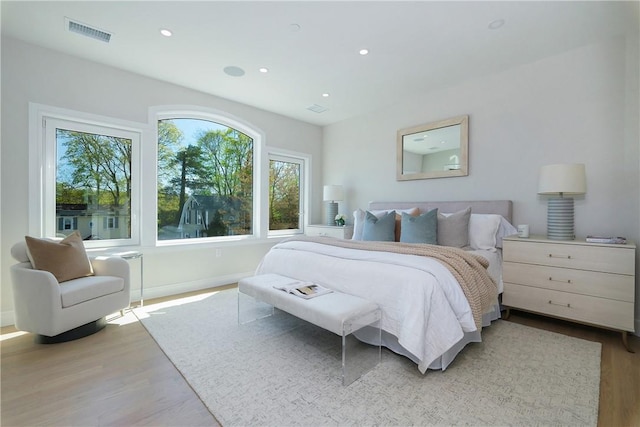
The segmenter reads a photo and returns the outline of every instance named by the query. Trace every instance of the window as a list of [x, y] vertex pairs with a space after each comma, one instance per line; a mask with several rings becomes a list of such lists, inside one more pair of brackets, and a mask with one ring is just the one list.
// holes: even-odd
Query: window
[[227, 236], [245, 236], [254, 234], [253, 190], [254, 186], [254, 139], [237, 129], [206, 119], [177, 117], [158, 120], [158, 149], [157, 203], [158, 207], [157, 240], [198, 239]]
[[277, 231], [285, 231], [290, 232], [294, 231], [301, 232], [302, 228], [301, 224], [303, 208], [303, 180], [304, 160], [299, 158], [271, 154], [269, 157], [269, 230], [270, 234], [283, 234]]
[[[29, 233], [35, 236], [62, 237], [78, 230], [88, 248], [143, 245], [148, 246], [260, 238], [303, 232], [310, 156], [270, 147], [267, 154], [262, 133], [241, 120], [212, 110], [187, 110], [161, 107], [150, 109], [150, 121], [154, 126], [30, 103], [29, 146]], [[157, 137], [157, 144], [148, 144]], [[156, 171], [142, 175], [143, 171]], [[147, 141], [142, 144], [143, 134]]]
[[112, 229], [119, 228], [118, 223], [118, 217], [105, 217], [103, 223], [103, 229]]
[[78, 230], [88, 247], [129, 245], [138, 243], [139, 234], [132, 219], [139, 206], [137, 199], [138, 171], [133, 160], [138, 157], [140, 133], [127, 129], [106, 126], [90, 120], [71, 120], [44, 114], [39, 117], [42, 121], [42, 138], [38, 141], [39, 162], [47, 167], [40, 167], [34, 177], [31, 191], [38, 202], [33, 204], [41, 212], [38, 222], [32, 221], [31, 231], [49, 237], [62, 237]]
[[78, 217], [66, 216], [58, 216], [57, 219], [58, 223], [58, 227], [57, 231], [58, 233], [67, 234], [63, 231], [72, 231], [77, 230]]

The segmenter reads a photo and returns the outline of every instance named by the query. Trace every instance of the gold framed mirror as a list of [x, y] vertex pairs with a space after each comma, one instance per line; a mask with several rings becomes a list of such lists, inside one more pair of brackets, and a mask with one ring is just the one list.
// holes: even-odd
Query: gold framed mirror
[[468, 176], [468, 116], [466, 115], [408, 128], [397, 130], [397, 181], [437, 178], [464, 176]]

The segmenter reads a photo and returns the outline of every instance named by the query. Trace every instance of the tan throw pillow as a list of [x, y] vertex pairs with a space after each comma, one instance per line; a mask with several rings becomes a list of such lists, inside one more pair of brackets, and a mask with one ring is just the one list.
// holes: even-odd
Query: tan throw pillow
[[76, 231], [61, 241], [54, 241], [46, 239], [42, 239], [25, 236], [26, 243], [28, 250], [28, 254], [34, 269], [48, 271], [52, 273], [56, 278], [58, 282], [62, 282], [89, 275], [93, 275], [92, 267], [85, 250], [81, 235]]

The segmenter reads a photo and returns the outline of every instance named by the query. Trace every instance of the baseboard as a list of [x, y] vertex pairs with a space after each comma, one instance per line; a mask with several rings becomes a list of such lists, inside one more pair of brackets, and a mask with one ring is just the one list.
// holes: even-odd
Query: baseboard
[[[255, 274], [252, 270], [249, 272], [239, 273], [223, 276], [217, 276], [212, 278], [196, 280], [197, 281], [184, 282], [144, 288], [144, 300], [166, 297], [183, 293], [196, 291], [232, 284], [237, 282], [242, 278], [251, 276]], [[140, 289], [132, 289], [131, 294], [131, 301], [137, 301], [140, 297]]]
[[[197, 291], [226, 285], [235, 283], [245, 277], [253, 276], [253, 271], [240, 273], [186, 282], [144, 288], [143, 291], [145, 301], [150, 299], [157, 298], [166, 297], [183, 293]], [[9, 326], [15, 323], [14, 310], [0, 312], [0, 327]], [[140, 301], [140, 288], [133, 288], [131, 291], [131, 301]]]
[[15, 319], [13, 310], [9, 311], [3, 311], [0, 315], [0, 327], [10, 326], [15, 324]]

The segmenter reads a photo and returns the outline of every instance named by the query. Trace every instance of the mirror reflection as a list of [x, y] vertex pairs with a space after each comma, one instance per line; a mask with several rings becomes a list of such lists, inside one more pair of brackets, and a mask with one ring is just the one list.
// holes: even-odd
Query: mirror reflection
[[460, 116], [454, 118], [418, 126], [411, 128], [399, 130], [397, 140], [397, 180], [403, 180], [437, 178], [455, 176], [468, 176], [468, 116]]

